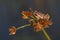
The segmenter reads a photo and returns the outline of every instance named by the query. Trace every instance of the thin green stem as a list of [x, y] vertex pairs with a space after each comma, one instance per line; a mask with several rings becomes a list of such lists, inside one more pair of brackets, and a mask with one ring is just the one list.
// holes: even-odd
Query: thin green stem
[[51, 40], [49, 36], [45, 30], [44, 29], [44, 28], [41, 30], [44, 35], [45, 36], [47, 40]]
[[26, 24], [26, 25], [18, 27], [18, 28], [15, 29], [18, 30], [22, 28], [30, 26], [32, 24]]

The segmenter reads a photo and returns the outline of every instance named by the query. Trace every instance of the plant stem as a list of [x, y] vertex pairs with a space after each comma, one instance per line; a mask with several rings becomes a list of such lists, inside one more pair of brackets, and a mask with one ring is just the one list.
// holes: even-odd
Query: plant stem
[[32, 24], [26, 24], [26, 25], [18, 27], [18, 28], [15, 29], [18, 30], [22, 28], [30, 26]]
[[45, 36], [47, 40], [51, 40], [47, 33], [44, 29], [44, 28], [41, 30], [44, 35]]
[[[50, 38], [44, 29], [44, 28], [41, 30], [44, 35], [45, 36], [47, 40], [52, 40]], [[25, 27], [30, 26], [32, 24], [27, 24], [23, 26], [17, 28], [16, 30], [18, 30]]]

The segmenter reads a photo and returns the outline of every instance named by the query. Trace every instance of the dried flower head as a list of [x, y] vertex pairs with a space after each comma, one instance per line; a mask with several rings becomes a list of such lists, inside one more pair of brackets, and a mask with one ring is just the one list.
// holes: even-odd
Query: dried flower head
[[44, 28], [49, 28], [49, 25], [52, 25], [52, 21], [50, 19], [50, 15], [48, 14], [44, 14], [36, 11], [32, 12], [25, 12], [27, 11], [21, 13], [27, 17], [26, 19], [30, 16], [35, 16], [31, 19], [29, 19], [29, 23], [30, 21], [34, 27], [34, 30], [37, 32]]
[[13, 27], [9, 28], [9, 35], [15, 35], [16, 34], [16, 30], [15, 26], [11, 26]]

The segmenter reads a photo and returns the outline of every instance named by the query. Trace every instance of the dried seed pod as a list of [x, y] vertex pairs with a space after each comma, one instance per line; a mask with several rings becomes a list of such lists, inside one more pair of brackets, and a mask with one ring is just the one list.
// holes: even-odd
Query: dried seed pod
[[16, 28], [17, 27], [13, 26], [9, 28], [9, 35], [15, 35], [16, 33]]

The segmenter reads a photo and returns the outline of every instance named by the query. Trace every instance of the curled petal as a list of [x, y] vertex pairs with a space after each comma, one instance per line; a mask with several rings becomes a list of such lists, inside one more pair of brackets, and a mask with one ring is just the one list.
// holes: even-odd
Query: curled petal
[[9, 28], [9, 35], [15, 35], [16, 34], [16, 30], [15, 26], [11, 26], [13, 27]]
[[32, 12], [27, 11], [23, 11], [22, 14], [24, 19], [26, 19], [30, 16], [32, 16]]
[[25, 15], [21, 17], [24, 19], [26, 19], [29, 18]]
[[39, 24], [39, 22], [36, 23], [32, 26], [34, 26], [34, 30], [37, 32], [41, 30], [43, 27], [43, 25]]
[[48, 20], [48, 25], [52, 25], [54, 23], [50, 20]]
[[47, 13], [44, 17], [44, 19], [48, 19], [46, 20], [50, 19], [50, 15], [48, 14]]
[[36, 11], [32, 13], [34, 14], [33, 15], [38, 19], [36, 20], [43, 19], [44, 16], [45, 15]]

